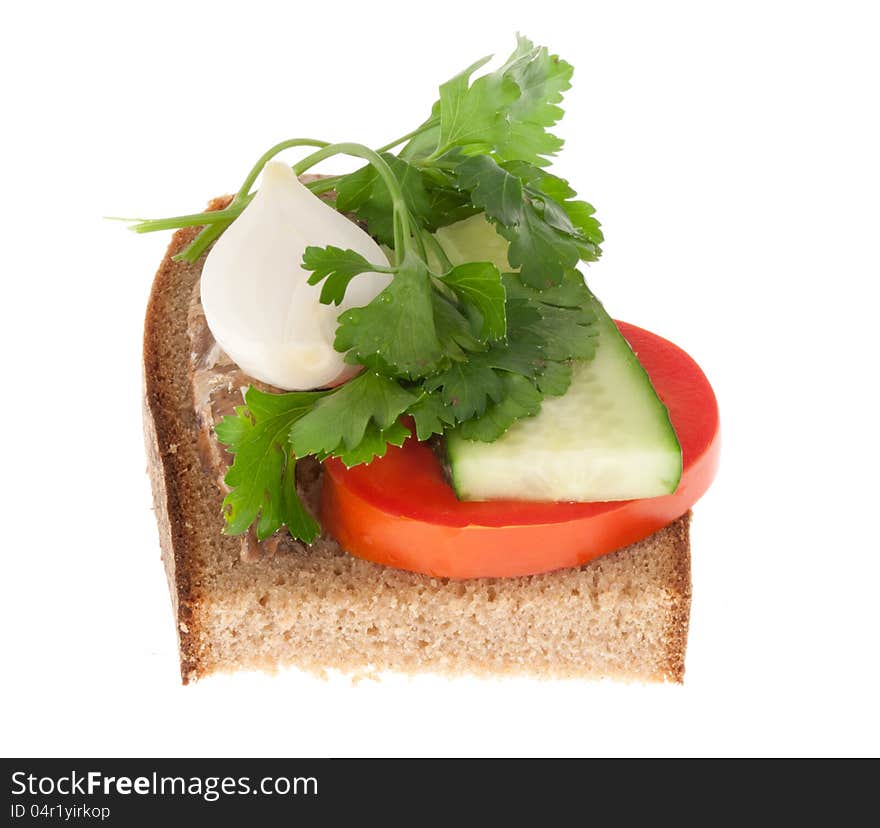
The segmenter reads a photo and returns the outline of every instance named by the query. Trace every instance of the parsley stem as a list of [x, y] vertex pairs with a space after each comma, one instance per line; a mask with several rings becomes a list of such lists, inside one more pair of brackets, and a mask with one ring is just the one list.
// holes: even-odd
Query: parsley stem
[[428, 241], [440, 261], [441, 265], [444, 269], [444, 272], [452, 269], [454, 265], [450, 260], [438, 239], [431, 233], [424, 233], [423, 235]]
[[431, 279], [432, 284], [437, 292], [456, 308], [461, 308], [461, 303], [453, 290], [440, 278], [432, 274]]
[[[299, 138], [283, 141], [273, 146], [262, 155], [254, 165], [239, 190], [233, 198], [227, 210], [241, 206], [243, 207], [252, 187], [263, 168], [275, 156], [286, 149], [302, 146], [311, 146], [324, 147], [328, 146], [327, 142], [306, 138]], [[190, 262], [195, 262], [202, 253], [222, 234], [233, 219], [229, 219], [215, 222], [206, 225], [186, 249], [175, 257]]]
[[427, 254], [424, 239], [426, 234], [416, 225], [416, 230], [413, 236], [415, 242], [418, 248], [422, 260], [427, 264]]
[[318, 195], [334, 189], [338, 183], [344, 176], [342, 175], [338, 175], [334, 176], [328, 176], [309, 183], [305, 185], [313, 194]]
[[[428, 121], [416, 129], [374, 151], [364, 145], [352, 143], [331, 144], [316, 139], [300, 138], [285, 140], [271, 147], [256, 162], [228, 206], [222, 210], [138, 222], [130, 228], [136, 232], [141, 233], [201, 225], [202, 229], [189, 246], [175, 257], [192, 263], [215, 241], [242, 212], [253, 197], [251, 189], [265, 166], [272, 158], [287, 149], [303, 146], [318, 147], [318, 151], [308, 156], [292, 167], [298, 175], [323, 160], [337, 154], [347, 154], [367, 160], [376, 170], [388, 188], [393, 200], [395, 253], [400, 261], [411, 239], [409, 211], [398, 183], [389, 166], [379, 154], [398, 145], [435, 126], [440, 121], [435, 118]], [[306, 185], [315, 195], [332, 190], [343, 176], [332, 176]]]
[[329, 142], [305, 138], [284, 140], [275, 145], [265, 152], [254, 165], [232, 202], [234, 204], [249, 194], [251, 188], [265, 165], [274, 157], [286, 149], [303, 146], [309, 146], [325, 148], [329, 146]]
[[362, 144], [350, 142], [343, 142], [325, 146], [295, 164], [293, 169], [299, 175], [324, 160], [335, 155], [344, 154], [364, 159], [371, 164], [385, 184], [392, 200], [394, 227], [394, 243], [396, 263], [402, 262], [405, 254], [412, 244], [408, 206], [396, 177], [387, 163], [377, 152]]
[[448, 145], [438, 146], [431, 154], [420, 160], [420, 165], [431, 166], [438, 166], [434, 163], [447, 152], [452, 148]]
[[243, 211], [250, 198], [235, 207], [229, 207], [219, 210], [159, 219], [153, 219], [143, 220], [131, 226], [131, 230], [138, 233], [143, 233], [173, 229], [178, 229], [183, 227], [213, 224], [236, 218]]
[[384, 145], [375, 151], [379, 153], [385, 152], [401, 144], [406, 142], [428, 130], [440, 124], [439, 118], [432, 118], [417, 128], [395, 140]]
[[182, 260], [193, 264], [199, 257], [228, 227], [232, 221], [231, 219], [213, 223], [207, 224], [197, 235], [191, 244], [183, 251], [174, 257], [175, 260]]
[[[234, 206], [230, 205], [224, 209], [170, 217], [161, 219], [119, 219], [124, 221], [135, 222], [128, 228], [137, 233], [145, 233], [194, 226], [214, 224], [237, 218], [254, 197], [256, 193], [251, 193]], [[306, 183], [305, 186], [317, 195], [333, 189], [342, 176], [333, 176]]]
[[[284, 150], [300, 146], [311, 146], [323, 149], [331, 146], [328, 142], [306, 138], [288, 139], [275, 145], [265, 152], [254, 165], [240, 188], [228, 206], [221, 210], [176, 216], [160, 219], [139, 220], [129, 228], [138, 234], [194, 226], [203, 226], [202, 230], [188, 247], [174, 258], [194, 262], [201, 254], [243, 211], [254, 195], [250, 190], [267, 162]], [[387, 151], [436, 126], [439, 122], [439, 118], [432, 118], [414, 130], [377, 149], [376, 154]], [[332, 190], [343, 176], [336, 175], [305, 184], [316, 195]], [[409, 235], [408, 214], [402, 226], [396, 227], [399, 221], [395, 218], [395, 233], [405, 239]], [[310, 156], [293, 167], [298, 174], [318, 162]], [[388, 178], [383, 176], [387, 186]]]

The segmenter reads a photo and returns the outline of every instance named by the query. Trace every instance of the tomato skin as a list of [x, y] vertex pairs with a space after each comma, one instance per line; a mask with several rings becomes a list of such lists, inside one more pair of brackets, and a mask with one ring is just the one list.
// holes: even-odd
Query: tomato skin
[[336, 459], [326, 461], [321, 516], [324, 526], [349, 553], [378, 563], [434, 576], [460, 579], [478, 577], [507, 577], [534, 574], [582, 564], [650, 535], [686, 512], [706, 492], [717, 471], [720, 449], [718, 408], [715, 396], [703, 372], [687, 354], [672, 343], [638, 327], [618, 321], [617, 325], [639, 358], [667, 409], [682, 447], [684, 473], [674, 494], [639, 500], [586, 503], [553, 503], [503, 500], [483, 502], [460, 502], [444, 478], [441, 463], [429, 446], [412, 438], [399, 448], [390, 447], [385, 457], [349, 470]]

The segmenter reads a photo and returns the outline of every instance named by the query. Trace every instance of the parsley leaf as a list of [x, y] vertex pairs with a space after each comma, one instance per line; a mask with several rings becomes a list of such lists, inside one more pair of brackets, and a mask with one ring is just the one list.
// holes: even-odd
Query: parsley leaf
[[546, 157], [557, 153], [564, 142], [546, 130], [561, 118], [563, 113], [559, 105], [563, 92], [569, 88], [573, 69], [569, 64], [523, 37], [518, 36], [517, 48], [497, 71], [479, 77], [471, 83], [469, 78], [490, 59], [483, 58], [440, 86], [440, 99], [434, 106], [424, 132], [410, 141], [401, 154], [409, 160], [441, 157], [457, 147], [464, 155], [478, 155], [493, 152], [503, 159], [518, 159], [542, 166], [548, 163]]
[[523, 188], [520, 179], [500, 166], [491, 157], [483, 155], [470, 158], [456, 166], [456, 173], [459, 186], [470, 193], [471, 200], [475, 205], [484, 209], [487, 215], [506, 226], [510, 226], [519, 223], [522, 211]]
[[523, 280], [534, 287], [541, 288], [560, 283], [565, 271], [575, 266], [579, 260], [596, 260], [602, 236], [598, 223], [592, 216], [592, 207], [584, 202], [564, 200], [560, 203], [546, 191], [552, 192], [564, 199], [575, 194], [564, 180], [546, 173], [538, 167], [521, 161], [502, 166], [490, 156], [478, 156], [459, 163], [455, 170], [459, 186], [469, 191], [471, 200], [485, 210], [487, 216], [495, 223], [499, 233], [509, 241], [508, 259], [511, 266], [519, 269]]
[[466, 154], [475, 154], [485, 152], [507, 141], [510, 129], [506, 114], [507, 107], [520, 96], [520, 90], [512, 78], [497, 72], [477, 78], [473, 84], [469, 83], [471, 75], [491, 58], [487, 57], [476, 62], [450, 80], [440, 86], [439, 112], [440, 116], [440, 133], [439, 140], [442, 153], [454, 147], [461, 147]]
[[359, 451], [358, 456], [376, 456], [375, 445], [380, 434], [393, 426], [404, 411], [417, 400], [417, 396], [393, 380], [371, 371], [365, 371], [318, 400], [308, 412], [294, 422], [289, 431], [289, 439], [296, 456], [314, 455], [322, 459], [332, 455], [352, 456], [350, 452]]
[[[340, 178], [335, 187], [336, 195], [335, 208], [341, 212], [356, 213], [361, 206], [374, 197], [374, 188], [378, 181], [380, 186], [387, 195], [387, 188], [381, 182], [377, 172], [371, 164], [367, 164], [357, 170]], [[390, 194], [387, 199], [390, 210]], [[382, 157], [387, 161], [388, 153]]]
[[[468, 352], [475, 352], [485, 349], [476, 336], [471, 322], [452, 301], [435, 291], [432, 297], [435, 327], [442, 351], [445, 357], [454, 361], [466, 360], [469, 356]], [[439, 362], [434, 368], [439, 371], [442, 366]]]
[[423, 441], [435, 434], [443, 434], [446, 427], [456, 424], [456, 416], [452, 406], [443, 401], [441, 392], [423, 394], [421, 398], [409, 408], [407, 413], [411, 415], [416, 425], [416, 436], [418, 440]]
[[510, 160], [503, 163], [504, 170], [515, 176], [522, 182], [523, 186], [532, 190], [541, 192], [560, 202], [576, 196], [576, 191], [572, 189], [567, 180], [549, 173], [546, 169], [520, 160]]
[[546, 47], [537, 47], [527, 38], [517, 35], [517, 48], [499, 72], [515, 81], [520, 92], [519, 96], [509, 105], [508, 116], [511, 126], [507, 141], [496, 147], [499, 156], [508, 159], [519, 159], [542, 165], [549, 163], [543, 156], [556, 154], [562, 146], [563, 141], [545, 130], [560, 120], [564, 111], [557, 105], [562, 101], [563, 92], [570, 88], [573, 67], [556, 55], [550, 55]]
[[375, 265], [354, 250], [345, 250], [334, 246], [320, 247], [310, 246], [305, 249], [302, 265], [304, 269], [314, 271], [307, 282], [314, 286], [326, 278], [319, 297], [322, 304], [340, 304], [350, 281], [356, 276], [365, 272], [388, 271], [385, 267]]
[[546, 223], [531, 204], [524, 204], [519, 222], [511, 226], [499, 225], [498, 232], [510, 242], [508, 257], [511, 266], [519, 269], [524, 282], [536, 288], [542, 288], [560, 283], [566, 269], [574, 268], [580, 258], [580, 253], [573, 240]]
[[453, 364], [449, 369], [427, 380], [424, 387], [429, 391], [442, 390], [441, 399], [458, 421], [465, 421], [475, 416], [483, 414], [489, 401], [500, 401], [504, 395], [504, 387], [501, 377], [492, 367], [476, 360], [470, 360]]
[[349, 310], [340, 316], [334, 346], [339, 351], [348, 353], [346, 360], [351, 363], [364, 365], [386, 375], [410, 379], [426, 376], [435, 370], [443, 354], [434, 319], [433, 291], [426, 264], [414, 255], [408, 255], [397, 269], [391, 283], [366, 306]]
[[[343, 212], [350, 212], [366, 224], [371, 235], [384, 244], [394, 246], [393, 200], [388, 188], [371, 164], [338, 181], [336, 207]], [[417, 168], [389, 153], [383, 153], [381, 157], [391, 169], [412, 214], [424, 220], [431, 211], [430, 197], [422, 179], [422, 174]]]
[[362, 440], [354, 449], [344, 450], [337, 455], [344, 465], [351, 467], [357, 465], [370, 463], [373, 459], [383, 457], [386, 453], [389, 445], [400, 446], [412, 435], [408, 428], [399, 422], [395, 422], [386, 429], [380, 429], [373, 423], [369, 424]]
[[560, 396], [566, 393], [570, 385], [572, 377], [572, 362], [549, 361], [543, 371], [536, 379], [536, 385], [541, 393], [548, 396]]
[[[455, 189], [444, 175], [438, 175], [439, 181], [429, 179], [425, 172], [403, 159], [386, 152], [380, 156], [389, 166], [403, 194], [412, 215], [429, 231], [466, 217], [473, 212], [466, 195]], [[336, 185], [336, 208], [342, 212], [350, 213], [366, 224], [370, 234], [382, 243], [393, 247], [393, 201], [388, 189], [373, 166], [368, 165], [341, 178]]]
[[[340, 305], [353, 278], [370, 271], [393, 274], [390, 284], [365, 306], [348, 310], [339, 316], [334, 344], [349, 362], [366, 368], [356, 378], [329, 392], [266, 394], [249, 388], [245, 405], [217, 425], [217, 436], [235, 456], [225, 479], [231, 490], [224, 500], [228, 532], [241, 533], [254, 524], [261, 539], [286, 525], [293, 536], [311, 542], [320, 530], [298, 499], [295, 482], [297, 456], [337, 457], [348, 466], [370, 462], [409, 437], [411, 422], [420, 441], [455, 427], [468, 439], [493, 441], [518, 419], [536, 414], [545, 396], [564, 394], [570, 384], [573, 362], [593, 357], [596, 339], [594, 301], [575, 265], [598, 258], [603, 237], [592, 206], [581, 199], [567, 181], [547, 171], [549, 160], [563, 144], [550, 130], [563, 115], [560, 102], [572, 79], [572, 66], [519, 34], [515, 50], [497, 70], [478, 75], [489, 58], [481, 59], [442, 85], [429, 117], [416, 129], [376, 150], [354, 143], [331, 144], [301, 137], [280, 142], [265, 153], [250, 172], [229, 209], [137, 224], [139, 230], [206, 225], [187, 257], [204, 250], [254, 198], [253, 187], [265, 163], [283, 149], [305, 146], [318, 148], [293, 168], [299, 174], [340, 152], [368, 162], [355, 172], [310, 182], [306, 185], [363, 225], [376, 240], [393, 248], [395, 267], [376, 266], [355, 251], [333, 246], [305, 248], [302, 263], [323, 304]], [[493, 225], [483, 243], [479, 221], [466, 228], [460, 249], [453, 233], [429, 235], [481, 211]]]
[[566, 180], [549, 173], [544, 169], [522, 161], [510, 161], [503, 165], [508, 172], [520, 179], [527, 196], [540, 206], [545, 220], [558, 230], [570, 234], [581, 249], [581, 258], [586, 261], [596, 260], [600, 254], [599, 246], [604, 239], [599, 223], [594, 217], [595, 209], [585, 201], [572, 200], [576, 193]]
[[[592, 359], [596, 345], [596, 316], [592, 308], [592, 297], [578, 271], [568, 271], [560, 285], [540, 291], [523, 284], [518, 274], [505, 274], [504, 282], [507, 295], [508, 337], [482, 352], [468, 354], [468, 361], [460, 362], [424, 382], [423, 386], [430, 394], [428, 400], [419, 402], [422, 424], [417, 419], [417, 433], [442, 433], [450, 418], [461, 425], [463, 435], [476, 434], [471, 439], [493, 441], [518, 418], [537, 414], [543, 395], [557, 396], [566, 392], [571, 380], [571, 359]], [[440, 422], [441, 412], [447, 418]], [[433, 398], [440, 393], [440, 402]]]
[[477, 310], [480, 317], [480, 335], [483, 340], [501, 339], [506, 335], [505, 290], [500, 273], [494, 265], [488, 262], [474, 262], [460, 265], [447, 272], [442, 278], [443, 283], [449, 286], [461, 300]]
[[516, 374], [507, 374], [504, 378], [504, 395], [500, 402], [488, 406], [482, 415], [463, 423], [460, 427], [461, 434], [467, 439], [491, 442], [497, 439], [518, 419], [535, 415], [540, 410], [542, 395], [533, 382]]
[[237, 408], [235, 415], [226, 417], [216, 426], [216, 437], [234, 454], [234, 460], [224, 479], [230, 490], [224, 501], [228, 534], [242, 534], [256, 521], [257, 540], [264, 540], [285, 525], [293, 537], [311, 543], [320, 535], [320, 527], [303, 506], [297, 494], [295, 484], [295, 461], [287, 435], [293, 423], [310, 411], [314, 404], [324, 396], [323, 392], [301, 392], [285, 394], [267, 394], [252, 387], [245, 393], [245, 405]]
[[[531, 337], [541, 342], [539, 351], [545, 360], [562, 361], [569, 359], [590, 359], [595, 353], [597, 330], [595, 325], [597, 318], [592, 306], [592, 298], [579, 273], [573, 270], [567, 272], [562, 285], [542, 291], [536, 290], [510, 277], [505, 282], [508, 292], [526, 305], [532, 312], [529, 318], [524, 315], [517, 322], [516, 336], [510, 338], [514, 343], [523, 342], [528, 343]], [[574, 296], [585, 296], [581, 304], [574, 306]]]
[[581, 258], [586, 261], [594, 260], [598, 258], [600, 254], [599, 246], [604, 239], [598, 220], [594, 218], [595, 209], [589, 203], [582, 201], [564, 201], [561, 206], [579, 234], [585, 237], [592, 247], [591, 255], [587, 256], [581, 251]]

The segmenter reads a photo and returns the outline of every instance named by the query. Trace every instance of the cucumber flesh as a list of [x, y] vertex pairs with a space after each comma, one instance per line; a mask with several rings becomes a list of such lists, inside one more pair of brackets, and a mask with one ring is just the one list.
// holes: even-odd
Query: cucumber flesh
[[454, 431], [447, 433], [446, 444], [454, 488], [461, 500], [513, 499], [539, 501], [607, 501], [654, 497], [674, 492], [682, 474], [681, 450], [667, 412], [636, 356], [598, 300], [594, 300], [599, 330], [596, 354], [592, 361], [575, 363], [570, 389], [561, 397], [545, 397], [538, 415], [518, 421], [499, 439], [491, 443], [468, 441]]
[[479, 213], [439, 229], [434, 234], [454, 266], [467, 262], [488, 261], [493, 263], [503, 272], [514, 271], [508, 263], [507, 252], [510, 243], [497, 233], [493, 225], [488, 221], [483, 213]]

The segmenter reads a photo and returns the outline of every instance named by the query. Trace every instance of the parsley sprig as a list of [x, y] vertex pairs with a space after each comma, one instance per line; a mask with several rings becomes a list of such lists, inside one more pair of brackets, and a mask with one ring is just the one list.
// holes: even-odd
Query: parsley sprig
[[[303, 263], [324, 304], [341, 304], [350, 281], [361, 272], [383, 270], [393, 275], [389, 285], [366, 306], [345, 311], [339, 317], [334, 346], [363, 371], [344, 385], [328, 391], [269, 394], [250, 387], [235, 414], [217, 425], [217, 437], [235, 456], [225, 480], [231, 489], [224, 502], [228, 534], [240, 534], [253, 525], [260, 540], [286, 526], [291, 535], [310, 544], [321, 530], [298, 499], [294, 480], [297, 457], [339, 458], [348, 466], [369, 462], [409, 437], [412, 426], [419, 441], [456, 427], [468, 439], [494, 441], [519, 418], [536, 415], [544, 398], [567, 391], [573, 361], [592, 358], [596, 323], [588, 290], [576, 265], [599, 257], [602, 234], [589, 203], [577, 200], [569, 184], [546, 169], [563, 142], [549, 131], [563, 114], [559, 104], [573, 74], [571, 65], [519, 35], [515, 51], [498, 70], [473, 77], [490, 59], [481, 59], [439, 87], [439, 97], [421, 126], [376, 150], [354, 143], [335, 143], [299, 138], [275, 144], [257, 162], [225, 210], [135, 223], [137, 233], [200, 225], [202, 230], [178, 258], [194, 263], [254, 198], [253, 187], [264, 165], [282, 151], [308, 146], [315, 149], [292, 167], [299, 175], [339, 153], [359, 158], [367, 163], [351, 174], [323, 178], [306, 185], [358, 221], [393, 253], [391, 266], [382, 269], [351, 250], [331, 246], [306, 248]], [[453, 261], [434, 231], [481, 212], [508, 243], [506, 268], [489, 261]]]

